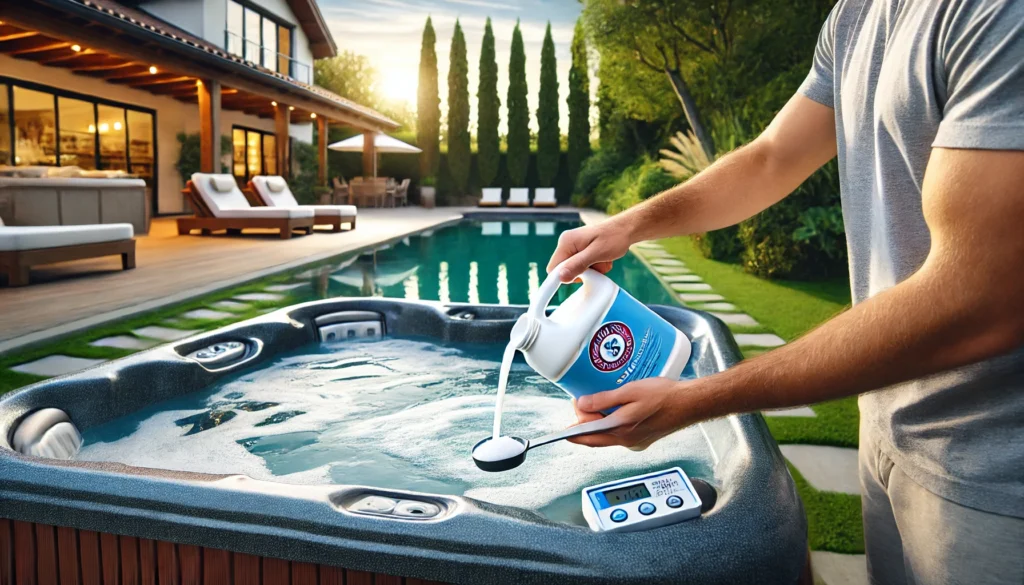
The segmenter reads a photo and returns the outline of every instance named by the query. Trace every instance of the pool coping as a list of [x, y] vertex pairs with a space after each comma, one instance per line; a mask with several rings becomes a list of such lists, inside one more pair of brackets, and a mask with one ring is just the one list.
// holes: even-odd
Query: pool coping
[[491, 215], [506, 218], [510, 216], [561, 216], [576, 215], [585, 224], [597, 223], [605, 217], [604, 213], [571, 207], [525, 210], [500, 208], [451, 207], [451, 215], [438, 218], [437, 222], [407, 230], [402, 230], [373, 239], [362, 245], [346, 250], [329, 250], [270, 267], [264, 268], [162, 297], [68, 322], [55, 327], [33, 332], [0, 342], [0, 355], [32, 348], [98, 327], [190, 301], [202, 297], [325, 260], [344, 254], [354, 254], [428, 230], [433, 230], [455, 224], [471, 216]]

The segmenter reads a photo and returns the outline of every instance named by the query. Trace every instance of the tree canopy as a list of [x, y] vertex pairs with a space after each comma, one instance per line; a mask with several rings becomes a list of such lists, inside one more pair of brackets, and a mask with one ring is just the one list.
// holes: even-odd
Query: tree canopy
[[582, 163], [590, 153], [590, 99], [589, 64], [585, 34], [581, 20], [577, 20], [571, 47], [572, 62], [569, 73], [569, 91], [567, 100], [569, 121], [567, 161], [570, 183], [574, 185]]
[[490, 17], [486, 22], [480, 57], [479, 70], [477, 139], [478, 145], [478, 168], [480, 187], [490, 187], [497, 178], [500, 160], [500, 143], [499, 130], [500, 100], [498, 94], [498, 69], [496, 61], [495, 40]]
[[469, 102], [467, 48], [463, 31], [457, 19], [451, 44], [448, 80], [448, 122], [447, 126], [448, 164], [456, 192], [460, 194], [465, 190], [468, 182], [470, 166]]
[[525, 185], [529, 163], [530, 147], [529, 112], [527, 99], [526, 60], [524, 44], [518, 21], [512, 36], [509, 70], [509, 85], [507, 103], [508, 112], [507, 159], [508, 174], [513, 187]]
[[549, 21], [542, 46], [539, 97], [537, 115], [538, 125], [537, 168], [540, 185], [544, 187], [551, 187], [558, 170], [560, 151], [560, 142], [557, 64], [553, 39]]
[[438, 86], [438, 75], [436, 49], [436, 37], [430, 17], [428, 17], [423, 31], [419, 72], [417, 120], [417, 143], [423, 151], [420, 158], [421, 166], [421, 175], [425, 177], [437, 175], [439, 155], [440, 117], [440, 102]]

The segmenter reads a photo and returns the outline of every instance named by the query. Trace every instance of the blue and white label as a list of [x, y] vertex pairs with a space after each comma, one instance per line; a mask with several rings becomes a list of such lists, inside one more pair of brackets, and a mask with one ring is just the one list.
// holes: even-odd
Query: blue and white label
[[670, 324], [626, 292], [620, 289], [597, 330], [581, 351], [574, 363], [557, 382], [560, 387], [574, 397], [615, 389], [629, 382], [659, 375], [669, 362], [677, 336], [677, 330]]

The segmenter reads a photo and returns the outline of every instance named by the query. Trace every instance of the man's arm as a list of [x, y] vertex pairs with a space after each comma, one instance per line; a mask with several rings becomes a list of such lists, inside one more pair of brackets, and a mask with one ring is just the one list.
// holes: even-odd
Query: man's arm
[[1024, 293], [1024, 151], [963, 150], [935, 148], [932, 153], [923, 183], [923, 212], [932, 237], [930, 253], [919, 271], [903, 282], [859, 304], [791, 344], [704, 379], [678, 382], [658, 377], [629, 384], [620, 389], [581, 398], [577, 406], [583, 416], [623, 403], [616, 416], [624, 416], [629, 423], [608, 434], [578, 438], [576, 442], [593, 445], [645, 445], [687, 424], [731, 413], [800, 405], [852, 395], [969, 364], [1010, 351], [1024, 343], [1024, 313], [1019, 306]]
[[622, 257], [633, 243], [644, 240], [709, 231], [735, 224], [754, 215], [787, 196], [817, 169], [836, 155], [836, 142], [834, 110], [798, 94], [788, 102], [765, 131], [751, 143], [725, 156], [691, 179], [598, 225], [564, 232], [548, 266], [549, 272], [563, 260], [571, 257], [561, 278], [563, 282], [569, 282], [590, 266], [606, 272], [614, 260]]

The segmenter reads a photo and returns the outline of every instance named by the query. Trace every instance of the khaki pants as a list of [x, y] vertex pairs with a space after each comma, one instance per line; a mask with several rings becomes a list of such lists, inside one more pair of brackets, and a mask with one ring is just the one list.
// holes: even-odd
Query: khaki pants
[[1024, 585], [1024, 519], [1002, 516], [965, 507], [933, 494], [915, 482], [878, 449], [878, 442], [862, 423], [860, 431], [859, 471], [862, 490], [863, 516], [869, 580], [875, 585]]

